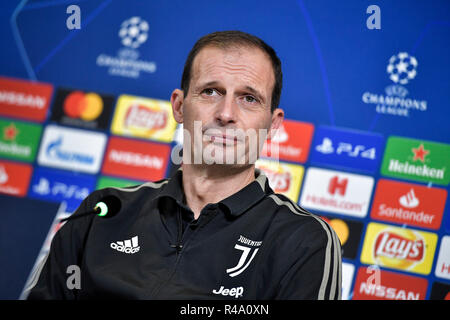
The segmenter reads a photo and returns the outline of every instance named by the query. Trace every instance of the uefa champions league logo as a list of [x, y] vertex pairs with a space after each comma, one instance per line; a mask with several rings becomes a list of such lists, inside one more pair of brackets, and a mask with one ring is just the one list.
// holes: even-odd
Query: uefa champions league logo
[[389, 59], [389, 63], [387, 67], [387, 73], [389, 74], [390, 78], [394, 83], [403, 85], [407, 84], [410, 80], [414, 79], [417, 73], [416, 69], [418, 65], [417, 59], [405, 52], [401, 52], [396, 55], [394, 55]]
[[156, 62], [140, 58], [142, 52], [144, 52], [147, 57], [150, 52], [144, 50], [149, 50], [142, 47], [141, 46], [147, 41], [148, 37], [149, 26], [148, 22], [138, 16], [133, 16], [121, 22], [118, 34], [121, 46], [115, 55], [110, 53], [102, 53], [98, 55], [96, 62], [97, 66], [107, 68], [108, 75], [137, 79], [141, 77], [142, 73], [146, 73], [151, 74], [156, 72], [157, 68]]
[[375, 92], [367, 90], [362, 95], [362, 102], [367, 105], [373, 105], [377, 113], [387, 115], [409, 117], [416, 112], [425, 112], [428, 108], [428, 101], [423, 99], [418, 99], [409, 95], [409, 92], [405, 86], [412, 80], [416, 78], [417, 74], [418, 61], [415, 57], [405, 52], [400, 52], [390, 57], [386, 70], [393, 83], [385, 87], [385, 94]]
[[123, 45], [135, 49], [137, 48], [147, 40], [149, 27], [148, 23], [144, 20], [139, 17], [135, 16], [122, 22], [119, 32], [119, 36]]

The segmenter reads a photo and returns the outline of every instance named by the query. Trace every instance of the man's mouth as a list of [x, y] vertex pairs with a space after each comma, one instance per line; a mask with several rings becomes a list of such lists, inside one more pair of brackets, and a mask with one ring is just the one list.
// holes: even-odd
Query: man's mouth
[[233, 135], [219, 134], [204, 134], [204, 139], [209, 142], [211, 142], [215, 144], [226, 145], [235, 145], [239, 142], [241, 142], [241, 138], [240, 140], [239, 137]]

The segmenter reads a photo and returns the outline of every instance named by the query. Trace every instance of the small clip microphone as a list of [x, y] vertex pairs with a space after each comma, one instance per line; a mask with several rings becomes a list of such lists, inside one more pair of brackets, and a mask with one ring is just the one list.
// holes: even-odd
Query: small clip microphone
[[70, 216], [60, 220], [60, 222], [68, 221], [76, 219], [87, 215], [96, 214], [100, 217], [105, 218], [110, 218], [116, 215], [120, 211], [121, 207], [121, 203], [119, 198], [112, 195], [111, 195], [101, 198], [99, 202], [97, 202], [93, 210], [75, 215]]

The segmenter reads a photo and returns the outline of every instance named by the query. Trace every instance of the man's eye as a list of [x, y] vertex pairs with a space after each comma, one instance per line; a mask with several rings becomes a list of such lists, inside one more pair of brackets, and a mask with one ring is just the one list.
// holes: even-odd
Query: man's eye
[[244, 97], [245, 101], [249, 103], [253, 103], [257, 102], [257, 99], [252, 96], [248, 95]]
[[206, 88], [208, 89], [205, 89], [201, 92], [204, 94], [208, 96], [212, 96], [215, 92], [215, 90], [211, 88]]

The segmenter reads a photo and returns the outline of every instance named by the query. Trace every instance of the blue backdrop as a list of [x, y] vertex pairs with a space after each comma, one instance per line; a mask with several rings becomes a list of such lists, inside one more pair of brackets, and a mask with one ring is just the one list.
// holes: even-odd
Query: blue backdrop
[[[213, 31], [237, 29], [257, 35], [275, 48], [283, 64], [284, 86], [280, 101], [288, 119], [314, 123], [316, 130], [320, 126], [335, 127], [374, 133], [385, 138], [394, 135], [449, 144], [450, 140], [449, 110], [450, 92], [450, 3], [446, 0], [423, 1], [399, 0], [353, 1], [293, 0], [274, 1], [264, 0], [195, 1], [89, 0], [80, 1], [70, 0], [15, 1], [10, 0], [0, 2], [0, 34], [2, 46], [0, 53], [0, 76], [48, 82], [56, 87], [77, 88], [116, 96], [125, 94], [168, 100], [173, 89], [179, 87], [184, 61], [194, 42], [201, 36]], [[440, 241], [448, 233], [449, 211], [447, 204], [442, 227], [434, 232], [439, 236], [432, 272], [425, 278], [429, 280], [426, 297], [430, 298], [434, 281], [449, 286], [449, 280], [435, 277], [434, 272]], [[145, 38], [127, 40], [121, 31], [132, 16], [147, 23]], [[68, 29], [66, 22], [70, 15], [65, 10], [72, 4], [78, 5], [81, 11], [81, 29]], [[372, 14], [365, 11], [374, 4], [379, 7], [380, 29], [368, 29], [367, 20]], [[356, 258], [344, 260], [355, 267], [349, 290], [352, 291], [360, 261]], [[0, 289], [0, 296], [10, 297], [3, 284]], [[404, 59], [404, 72], [398, 69], [397, 61]], [[380, 176], [378, 163], [372, 176], [377, 180]], [[42, 213], [36, 212], [30, 219], [40, 220]], [[41, 227], [41, 233], [46, 235], [50, 225]], [[364, 227], [358, 251], [363, 247]], [[368, 216], [364, 219], [356, 220], [367, 224], [370, 220]], [[317, 144], [322, 142], [322, 137], [316, 137]], [[6, 195], [0, 201], [8, 202]]]

